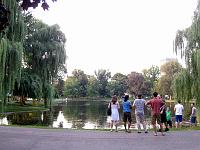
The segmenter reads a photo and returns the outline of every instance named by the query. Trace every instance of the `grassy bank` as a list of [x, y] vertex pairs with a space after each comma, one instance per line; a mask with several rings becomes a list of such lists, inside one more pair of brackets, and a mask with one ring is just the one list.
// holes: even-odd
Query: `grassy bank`
[[48, 109], [44, 108], [44, 106], [42, 105], [33, 106], [32, 104], [27, 103], [27, 104], [22, 106], [22, 105], [19, 104], [21, 103], [10, 103], [3, 107], [2, 106], [1, 101], [0, 104], [0, 113], [5, 113], [18, 112], [33, 111], [43, 111]]

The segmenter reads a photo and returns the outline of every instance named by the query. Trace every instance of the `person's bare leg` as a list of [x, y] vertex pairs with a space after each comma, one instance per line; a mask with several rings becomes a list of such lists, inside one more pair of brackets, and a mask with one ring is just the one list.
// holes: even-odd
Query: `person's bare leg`
[[154, 134], [156, 137], [157, 135], [157, 133], [156, 124], [153, 124]]
[[130, 129], [131, 124], [132, 123], [128, 122], [128, 132], [130, 133], [131, 132]]
[[147, 133], [148, 132], [146, 126], [146, 122], [144, 120], [142, 123], [145, 133]]
[[164, 136], [165, 134], [163, 132], [163, 127], [162, 123], [160, 123], [160, 127], [162, 135]]
[[111, 130], [110, 130], [112, 133], [113, 125], [113, 121], [111, 121], [111, 125], [110, 126]]
[[179, 123], [181, 129], [182, 126], [182, 122]]
[[178, 122], [175, 122], [175, 125], [177, 129], [178, 127]]
[[115, 121], [115, 131], [118, 132], [117, 126], [118, 128], [118, 123], [119, 122]]

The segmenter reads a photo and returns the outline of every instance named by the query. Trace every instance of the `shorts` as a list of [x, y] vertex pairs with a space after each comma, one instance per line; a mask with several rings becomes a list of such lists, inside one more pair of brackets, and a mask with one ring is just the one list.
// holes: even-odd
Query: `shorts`
[[182, 122], [182, 115], [177, 115], [175, 116], [176, 122]]
[[126, 122], [127, 122], [127, 121], [131, 123], [132, 122], [131, 113], [132, 112], [124, 112], [123, 115], [123, 121]]
[[167, 126], [168, 124], [171, 129], [172, 127], [172, 122], [173, 121], [169, 120], [167, 122]]
[[167, 122], [166, 118], [166, 114], [164, 113], [165, 114], [160, 114], [161, 118], [161, 123], [163, 123]]
[[196, 116], [191, 116], [191, 120], [190, 120], [192, 124], [195, 124], [196, 122]]
[[151, 122], [154, 126], [156, 124], [156, 120], [159, 125], [161, 122], [161, 115], [159, 114], [154, 114], [153, 113]]

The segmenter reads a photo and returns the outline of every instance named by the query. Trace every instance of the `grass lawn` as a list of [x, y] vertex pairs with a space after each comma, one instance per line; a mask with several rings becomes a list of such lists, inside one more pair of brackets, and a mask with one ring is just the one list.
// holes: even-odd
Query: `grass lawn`
[[33, 104], [27, 103], [27, 104], [22, 106], [22, 105], [19, 104], [21, 103], [10, 103], [3, 107], [2, 106], [1, 101], [0, 104], [0, 113], [4, 113], [17, 112], [32, 111], [46, 110], [48, 109], [44, 108], [44, 106], [40, 104], [36, 106], [31, 105]]

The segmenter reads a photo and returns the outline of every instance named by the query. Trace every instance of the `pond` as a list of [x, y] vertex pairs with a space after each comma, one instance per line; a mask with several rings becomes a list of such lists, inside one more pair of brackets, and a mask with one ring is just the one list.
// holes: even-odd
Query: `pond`
[[[52, 109], [52, 111], [40, 112], [39, 111], [35, 112], [28, 112], [18, 113], [8, 114], [1, 116], [0, 117], [0, 124], [7, 125], [34, 125], [50, 127], [57, 128], [80, 129], [105, 129], [109, 128], [107, 121], [107, 116], [106, 114], [108, 102], [100, 100], [91, 101], [83, 100], [75, 101], [77, 100], [68, 100], [67, 102], [57, 103]], [[150, 121], [150, 111], [146, 109], [145, 113], [146, 117], [145, 116], [148, 126], [148, 128], [151, 128]], [[123, 129], [122, 114], [122, 105], [119, 106], [121, 106], [120, 111], [120, 123], [119, 128]], [[132, 118], [133, 122], [131, 128], [135, 128], [135, 116], [133, 110], [132, 113]]]

